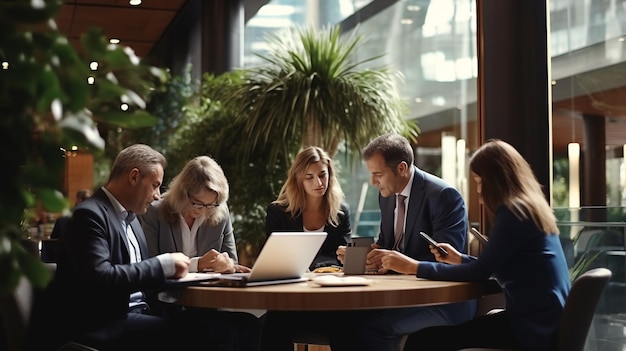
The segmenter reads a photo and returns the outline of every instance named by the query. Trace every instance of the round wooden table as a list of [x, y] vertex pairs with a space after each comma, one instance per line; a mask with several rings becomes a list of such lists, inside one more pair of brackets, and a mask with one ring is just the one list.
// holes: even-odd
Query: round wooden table
[[[191, 286], [183, 288], [177, 292], [177, 303], [186, 306], [212, 308], [219, 308], [309, 311], [318, 310], [351, 310], [433, 305], [451, 303], [477, 298], [485, 294], [485, 284], [481, 283], [438, 281], [419, 279], [414, 276], [402, 275], [369, 275], [363, 276], [371, 281], [368, 286], [342, 286], [322, 287], [310, 281], [306, 282], [252, 287]], [[308, 277], [315, 277], [313, 273]]]

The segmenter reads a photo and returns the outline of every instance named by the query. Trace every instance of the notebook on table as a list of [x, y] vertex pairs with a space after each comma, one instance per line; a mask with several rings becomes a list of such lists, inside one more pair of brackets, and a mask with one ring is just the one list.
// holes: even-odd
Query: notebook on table
[[323, 243], [327, 235], [327, 232], [274, 232], [268, 238], [249, 273], [222, 274], [216, 282], [211, 282], [212, 285], [238, 286], [242, 287], [288, 283], [306, 281], [304, 275]]

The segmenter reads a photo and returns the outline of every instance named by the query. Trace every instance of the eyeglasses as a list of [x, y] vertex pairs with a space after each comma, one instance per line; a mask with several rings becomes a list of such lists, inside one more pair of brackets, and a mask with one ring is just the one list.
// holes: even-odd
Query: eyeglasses
[[196, 209], [207, 209], [214, 208], [219, 206], [219, 203], [209, 204], [199, 203], [194, 201], [188, 193], [188, 198], [190, 202], [192, 207]]

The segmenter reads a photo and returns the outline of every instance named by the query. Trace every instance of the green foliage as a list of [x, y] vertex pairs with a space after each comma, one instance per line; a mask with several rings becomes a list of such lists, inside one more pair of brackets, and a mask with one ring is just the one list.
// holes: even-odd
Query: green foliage
[[361, 40], [361, 36], [353, 36], [344, 41], [340, 37], [340, 27], [319, 30], [312, 28], [289, 29], [269, 37], [270, 53], [265, 56], [258, 55], [265, 63], [245, 71], [244, 81], [229, 98], [229, 104], [236, 107], [235, 111], [238, 122], [242, 124], [242, 144], [243, 156], [247, 157], [254, 150], [270, 143], [270, 159], [275, 160], [279, 154], [288, 155], [294, 151], [286, 145], [272, 142], [276, 140], [298, 140], [301, 146], [316, 145], [322, 147], [333, 157], [340, 144], [356, 154], [373, 138], [383, 133], [394, 131], [405, 135], [414, 140], [419, 130], [415, 124], [404, 119], [406, 107], [395, 89], [396, 76], [385, 68], [373, 69], [362, 67], [380, 57], [374, 57], [358, 61], [355, 55]]
[[[0, 1], [0, 85], [0, 155], [3, 168], [4, 189], [0, 194], [0, 295], [13, 291], [22, 274], [37, 286], [44, 286], [50, 278], [49, 273], [37, 258], [27, 252], [20, 246], [20, 242], [26, 235], [26, 221], [38, 201], [48, 211], [59, 212], [68, 206], [60, 190], [64, 163], [62, 150], [77, 146], [97, 154], [103, 150], [107, 136], [102, 137], [101, 131], [139, 127], [154, 123], [154, 117], [144, 111], [147, 96], [167, 79], [167, 75], [159, 69], [141, 64], [131, 49], [111, 46], [99, 30], [91, 30], [82, 36], [81, 43], [84, 54], [79, 54], [56, 28], [53, 18], [62, 5], [62, 1], [44, 0], [39, 2], [19, 1]], [[98, 70], [90, 70], [89, 65], [93, 60], [99, 64]], [[129, 108], [122, 113], [119, 106], [125, 102]], [[94, 84], [88, 84], [88, 76], [93, 78]]]
[[208, 155], [214, 158], [224, 170], [230, 186], [229, 208], [233, 219], [239, 252], [250, 251], [254, 254], [257, 249], [261, 247], [265, 239], [264, 228], [266, 206], [276, 197], [286, 173], [285, 164], [271, 164], [268, 160], [268, 154], [265, 148], [259, 147], [252, 153], [249, 162], [242, 162], [240, 147], [242, 135], [240, 126], [234, 117], [233, 109], [223, 102], [227, 94], [241, 83], [241, 73], [234, 71], [217, 76], [205, 74], [198, 90], [185, 109], [186, 116], [177, 129], [170, 137], [166, 153], [168, 164], [165, 178], [170, 179], [180, 171], [190, 158], [200, 155]]
[[191, 67], [190, 65], [182, 76], [173, 76], [167, 83], [163, 91], [153, 94], [151, 100], [148, 104], [147, 109], [151, 113], [157, 118], [157, 122], [153, 125], [149, 127], [136, 129], [127, 131], [130, 135], [129, 137], [139, 143], [149, 144], [155, 149], [163, 153], [167, 150], [169, 137], [175, 132], [183, 120], [186, 116], [186, 106], [190, 104], [191, 100], [197, 92], [199, 83], [191, 80]]
[[597, 250], [590, 250], [592, 251], [587, 251], [582, 254], [576, 261], [573, 266], [569, 268], [570, 280], [573, 282], [581, 275], [587, 271], [592, 268], [595, 260], [599, 257], [602, 252]]

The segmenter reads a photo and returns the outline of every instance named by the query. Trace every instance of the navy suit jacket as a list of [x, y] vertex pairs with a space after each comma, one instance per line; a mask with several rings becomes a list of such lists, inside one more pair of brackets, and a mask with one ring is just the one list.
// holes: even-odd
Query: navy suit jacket
[[[460, 252], [467, 253], [467, 240], [468, 227], [467, 213], [464, 200], [459, 192], [441, 179], [414, 166], [412, 166], [414, 174], [406, 215], [404, 254], [412, 258], [422, 261], [435, 261], [434, 256], [430, 251], [427, 242], [419, 234], [420, 230], [430, 235], [436, 241], [449, 243]], [[379, 195], [379, 202], [381, 213], [381, 220], [380, 231], [377, 244], [384, 248], [391, 249], [394, 244], [394, 212], [396, 204], [395, 195], [386, 198]], [[453, 324], [458, 324], [473, 318], [476, 310], [476, 300], [471, 300], [464, 302], [420, 308], [431, 308], [436, 309], [446, 316], [448, 323]]]
[[[179, 223], [171, 224], [159, 215], [159, 207], [162, 201], [161, 199], [152, 203], [145, 214], [140, 217], [148, 245], [148, 253], [151, 257], [162, 253], [173, 252], [182, 252], [182, 234]], [[214, 226], [204, 224], [199, 227], [196, 237], [196, 242], [197, 256], [201, 256], [213, 249], [219, 252], [226, 252], [234, 261], [236, 265], [238, 262], [237, 250], [232, 225], [228, 213], [223, 220]]]
[[[441, 179], [418, 168], [413, 166], [414, 175], [406, 215], [406, 221], [404, 241], [404, 254], [418, 260], [434, 261], [434, 256], [430, 251], [427, 243], [418, 233], [422, 231], [429, 235], [436, 241], [449, 243], [459, 251], [467, 254], [467, 234], [468, 230], [467, 213], [464, 200], [459, 192]], [[394, 212], [396, 205], [395, 196], [383, 197], [379, 194], [379, 204], [381, 212], [381, 224], [377, 244], [384, 248], [391, 249], [394, 244]]]
[[99, 189], [93, 196], [79, 204], [74, 210], [66, 231], [60, 242], [56, 276], [51, 287], [56, 299], [55, 304], [64, 317], [63, 330], [80, 334], [94, 329], [118, 318], [123, 318], [128, 312], [129, 296], [132, 292], [163, 288], [165, 279], [159, 259], [155, 257], [149, 258], [146, 241], [139, 221], [135, 218], [131, 223], [132, 228], [138, 241], [142, 258], [141, 262], [131, 264], [125, 231], [117, 213], [103, 190]]
[[[334, 264], [339, 265], [340, 263], [336, 256], [336, 251], [339, 245], [346, 245], [350, 242], [351, 232], [351, 226], [349, 208], [347, 204], [342, 204], [341, 207], [343, 214], [339, 214], [339, 223], [336, 228], [329, 224], [325, 224], [324, 231], [328, 233], [327, 237], [318, 252], [310, 268], [313, 269], [320, 266], [326, 266]], [[285, 211], [285, 208], [277, 204], [271, 204], [267, 206], [266, 221], [266, 235], [268, 236], [273, 232], [302, 232], [304, 229], [302, 215], [293, 218], [290, 213]]]

